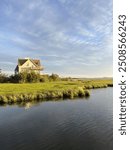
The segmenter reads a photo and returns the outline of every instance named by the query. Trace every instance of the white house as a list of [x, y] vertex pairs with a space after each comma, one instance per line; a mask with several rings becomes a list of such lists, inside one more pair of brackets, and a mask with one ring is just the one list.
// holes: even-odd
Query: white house
[[39, 75], [41, 70], [42, 72], [43, 68], [40, 63], [40, 60], [36, 59], [24, 58], [26, 59], [18, 59], [18, 64], [15, 69], [15, 74], [17, 74], [23, 72], [29, 72], [34, 71], [35, 73], [39, 73]]

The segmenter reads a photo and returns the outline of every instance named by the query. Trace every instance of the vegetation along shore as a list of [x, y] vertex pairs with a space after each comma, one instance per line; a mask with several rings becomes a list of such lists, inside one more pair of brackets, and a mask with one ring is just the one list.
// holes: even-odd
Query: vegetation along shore
[[113, 82], [112, 79], [82, 79], [72, 79], [68, 78], [68, 79], [53, 80], [44, 82], [34, 83], [1, 83], [0, 86], [0, 104], [8, 104], [25, 102], [34, 101], [34, 100], [39, 101], [43, 100], [43, 101], [59, 99], [63, 99], [67, 98], [72, 99], [76, 97], [86, 97], [90, 96], [90, 89], [99, 88], [106, 88], [110, 86], [113, 86]]

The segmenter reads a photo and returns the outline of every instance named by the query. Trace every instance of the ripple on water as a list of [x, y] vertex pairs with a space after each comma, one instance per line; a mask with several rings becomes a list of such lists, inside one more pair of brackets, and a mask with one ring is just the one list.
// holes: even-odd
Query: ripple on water
[[106, 89], [93, 90], [91, 96], [86, 100], [78, 99], [80, 100], [71, 100], [56, 102], [44, 102], [39, 105], [33, 107], [28, 110], [14, 106], [15, 107], [5, 107], [3, 112], [3, 107], [0, 111], [0, 120], [1, 118], [0, 127], [1, 137], [0, 141], [1, 149], [4, 150], [29, 150], [27, 149], [35, 150], [105, 150], [112, 150], [113, 133], [112, 128], [112, 88], [104, 88]]

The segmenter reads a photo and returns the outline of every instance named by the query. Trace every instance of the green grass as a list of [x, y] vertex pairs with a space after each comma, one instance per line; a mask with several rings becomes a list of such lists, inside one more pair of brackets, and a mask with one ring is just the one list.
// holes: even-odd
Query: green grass
[[76, 80], [78, 81], [60, 81], [54, 82], [36, 83], [17, 84], [12, 84], [8, 83], [4, 84], [0, 84], [0, 103], [8, 103], [23, 102], [35, 100], [41, 100], [41, 99], [45, 100], [59, 98], [69, 98], [73, 99], [75, 97], [80, 97], [89, 96], [90, 94], [88, 89], [97, 88], [105, 88], [108, 86], [113, 86], [113, 84], [112, 80], [84, 80], [80, 81]]

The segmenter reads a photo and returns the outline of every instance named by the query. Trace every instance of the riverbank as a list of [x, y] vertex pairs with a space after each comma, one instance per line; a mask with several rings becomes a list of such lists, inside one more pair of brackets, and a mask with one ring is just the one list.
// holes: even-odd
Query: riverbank
[[62, 99], [68, 98], [72, 99], [76, 97], [86, 97], [90, 96], [90, 92], [89, 89], [98, 88], [106, 88], [109, 86], [113, 86], [113, 84], [112, 80], [108, 79], [110, 80], [88, 80], [80, 81], [82, 80], [70, 81], [64, 81], [39, 83], [17, 84], [12, 84], [8, 83], [4, 84], [0, 84], [0, 102], [1, 104], [5, 103], [9, 104], [19, 102], [26, 102], [35, 100], [39, 101], [40, 100], [44, 100], [46, 101], [52, 99], [57, 99], [64, 98]]

